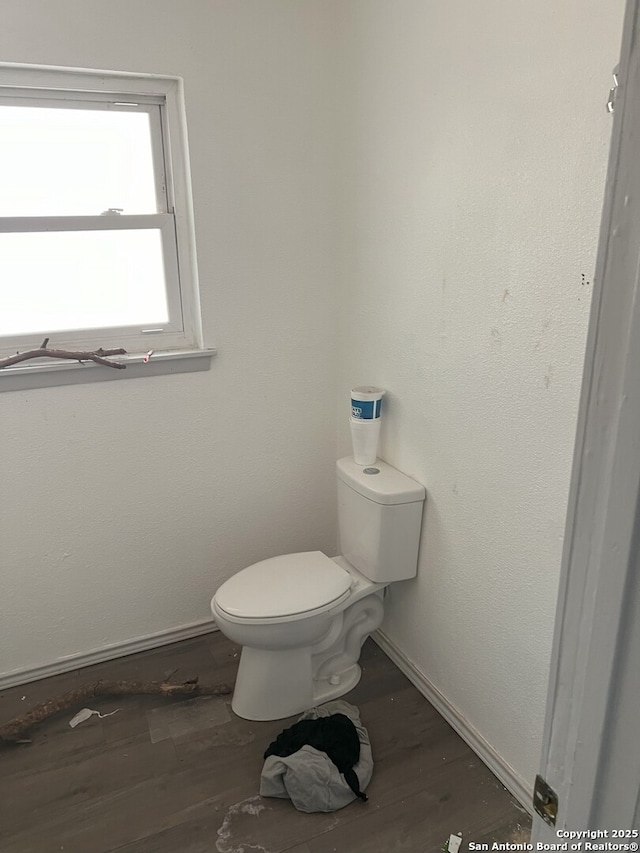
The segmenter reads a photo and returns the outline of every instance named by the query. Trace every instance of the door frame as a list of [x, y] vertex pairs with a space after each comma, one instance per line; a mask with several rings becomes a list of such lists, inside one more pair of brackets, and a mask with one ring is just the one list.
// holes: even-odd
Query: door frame
[[638, 828], [640, 783], [640, 523], [640, 223], [640, 0], [628, 0], [624, 19], [620, 65], [604, 205], [600, 234], [568, 508], [540, 770], [540, 774], [558, 795], [557, 826], [549, 826], [535, 815], [531, 842], [558, 843], [558, 830], [622, 830]]

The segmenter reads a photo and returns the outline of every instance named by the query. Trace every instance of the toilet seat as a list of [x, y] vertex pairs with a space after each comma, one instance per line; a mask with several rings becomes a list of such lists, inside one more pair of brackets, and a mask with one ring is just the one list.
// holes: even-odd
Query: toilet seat
[[266, 624], [270, 622], [285, 622], [307, 617], [329, 610], [348, 597], [351, 585], [351, 577], [348, 572], [320, 551], [313, 551], [282, 555], [259, 562], [242, 570], [223, 583], [214, 596], [213, 604], [230, 621]]

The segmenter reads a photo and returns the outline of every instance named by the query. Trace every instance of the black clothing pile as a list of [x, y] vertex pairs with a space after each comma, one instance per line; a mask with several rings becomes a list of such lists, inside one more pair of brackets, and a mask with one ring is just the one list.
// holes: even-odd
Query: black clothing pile
[[297, 809], [304, 812], [328, 812], [343, 808], [358, 798], [363, 802], [368, 799], [364, 791], [372, 778], [373, 762], [368, 733], [361, 723], [358, 708], [342, 700], [334, 700], [304, 712], [296, 724], [284, 730], [266, 750], [260, 785], [260, 795], [267, 797], [289, 798]]
[[360, 757], [360, 743], [356, 729], [352, 721], [345, 714], [337, 713], [327, 717], [302, 720], [282, 732], [264, 753], [264, 758], [273, 755], [284, 757], [296, 753], [303, 745], [308, 745], [327, 754], [330, 759], [344, 777], [346, 782], [357, 797], [366, 802], [368, 798], [360, 789], [359, 780], [353, 768], [358, 762]]

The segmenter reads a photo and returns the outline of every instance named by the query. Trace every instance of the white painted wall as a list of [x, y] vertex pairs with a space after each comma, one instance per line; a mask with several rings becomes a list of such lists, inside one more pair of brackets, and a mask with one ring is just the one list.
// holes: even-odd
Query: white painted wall
[[339, 452], [349, 453], [347, 396], [350, 385], [374, 382], [388, 389], [381, 456], [427, 485], [429, 494], [418, 579], [393, 590], [384, 631], [526, 785], [537, 767], [580, 376], [610, 125], [603, 106], [618, 50], [622, 0], [503, 2], [431, 4], [421, 0], [268, 0], [56, 0], [1, 0], [1, 60], [179, 74], [185, 79], [206, 342], [220, 349], [210, 372], [0, 395], [2, 511], [1, 519], [0, 674], [207, 619], [211, 594], [223, 579], [253, 560], [296, 549], [334, 550], [335, 397], [339, 398]]
[[623, 2], [472, 1], [432, 4], [417, 0], [355, 0], [343, 6], [343, 36], [350, 49], [350, 182], [343, 190], [351, 227], [344, 240], [353, 249], [344, 272], [339, 417], [341, 450], [348, 453], [348, 394], [351, 384], [377, 384], [387, 389], [380, 456], [425, 484], [429, 492], [417, 580], [394, 587], [383, 631], [526, 787], [531, 787], [538, 765], [580, 380], [611, 123], [604, 106], [619, 49]]
[[99, 68], [181, 75], [185, 82], [200, 276], [206, 341], [220, 349], [210, 372], [0, 394], [2, 511], [0, 515], [2, 590], [0, 597], [0, 673], [44, 665], [68, 656], [210, 618], [209, 601], [219, 583], [244, 565], [285, 551], [334, 548], [335, 360], [334, 186], [336, 179], [333, 121], [332, 6], [324, 2], [288, 0], [152, 0], [0, 0], [0, 59], [5, 61]]

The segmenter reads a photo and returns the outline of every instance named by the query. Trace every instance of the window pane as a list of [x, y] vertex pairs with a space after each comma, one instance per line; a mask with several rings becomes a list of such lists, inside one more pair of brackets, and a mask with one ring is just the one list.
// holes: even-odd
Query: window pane
[[168, 316], [161, 234], [156, 228], [132, 231], [98, 231], [19, 233], [0, 233], [0, 335], [44, 334], [67, 330], [120, 326], [156, 327], [168, 322]]
[[155, 186], [149, 113], [114, 109], [75, 109], [0, 105], [0, 216], [99, 215], [111, 208], [121, 208], [124, 214], [158, 213]]

